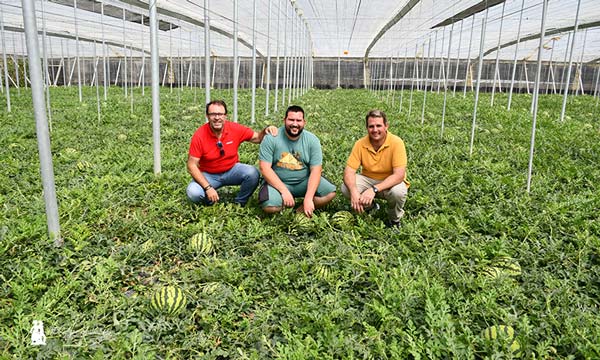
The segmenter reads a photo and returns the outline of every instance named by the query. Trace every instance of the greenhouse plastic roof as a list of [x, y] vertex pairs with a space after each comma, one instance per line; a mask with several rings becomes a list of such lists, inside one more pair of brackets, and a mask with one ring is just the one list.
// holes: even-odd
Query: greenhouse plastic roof
[[[478, 57], [481, 37], [482, 21], [487, 11], [484, 47], [486, 58], [512, 59], [515, 53], [522, 5], [523, 12], [518, 55], [519, 59], [537, 59], [543, 0], [420, 0], [385, 1], [363, 0], [256, 0], [256, 23], [255, 42], [258, 56], [304, 55], [310, 53], [317, 57], [370, 57], [423, 56]], [[47, 35], [47, 53], [49, 57], [102, 55], [121, 56], [125, 53], [137, 56], [143, 51], [148, 55], [150, 37], [147, 1], [132, 0], [120, 1], [49, 0], [35, 2], [38, 31]], [[159, 49], [161, 56], [187, 57], [204, 55], [204, 0], [161, 0], [157, 2], [160, 22]], [[562, 61], [566, 59], [576, 15], [578, 0], [549, 0], [542, 56], [544, 60]], [[581, 0], [578, 31], [575, 37], [574, 61], [597, 61], [600, 57], [600, 0]], [[233, 55], [234, 2], [209, 0], [211, 54], [216, 57]], [[3, 0], [0, 6], [4, 31], [2, 50], [9, 54], [25, 55], [21, 0]], [[238, 0], [239, 56], [252, 56], [254, 0]], [[303, 40], [299, 33], [308, 34], [308, 42]], [[101, 47], [103, 40], [107, 45], [106, 50]]]

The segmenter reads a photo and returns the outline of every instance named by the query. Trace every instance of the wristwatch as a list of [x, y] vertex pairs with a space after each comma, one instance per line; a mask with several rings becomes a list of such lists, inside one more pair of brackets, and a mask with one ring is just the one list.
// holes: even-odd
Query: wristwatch
[[376, 194], [380, 191], [379, 190], [376, 186], [372, 186], [372, 189], [375, 194]]

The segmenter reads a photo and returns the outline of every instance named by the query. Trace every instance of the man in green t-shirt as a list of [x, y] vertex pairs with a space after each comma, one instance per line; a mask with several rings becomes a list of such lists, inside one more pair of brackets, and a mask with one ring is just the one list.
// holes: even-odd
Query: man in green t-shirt
[[259, 168], [265, 180], [259, 191], [259, 201], [265, 213], [273, 213], [281, 211], [285, 207], [295, 207], [295, 197], [304, 197], [303, 203], [296, 211], [304, 213], [307, 217], [311, 217], [315, 209], [321, 208], [328, 204], [335, 196], [336, 187], [322, 176], [322, 163], [323, 157], [319, 139], [313, 133], [304, 130], [305, 124], [304, 111], [300, 106], [292, 105], [286, 111], [284, 126], [280, 128], [277, 136], [265, 137], [260, 145], [259, 158]]

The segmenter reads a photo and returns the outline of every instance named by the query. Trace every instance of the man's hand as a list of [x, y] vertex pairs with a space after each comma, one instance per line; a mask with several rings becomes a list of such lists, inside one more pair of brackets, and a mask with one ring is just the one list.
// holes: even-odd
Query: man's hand
[[369, 188], [361, 193], [359, 202], [364, 207], [362, 208], [371, 206], [372, 203], [375, 197], [375, 193], [372, 188]]
[[270, 125], [264, 129], [265, 134], [268, 134], [273, 136], [277, 136], [278, 132], [278, 128], [276, 126]]
[[305, 215], [309, 218], [311, 218], [314, 212], [315, 208], [314, 202], [312, 198], [305, 198], [303, 202], [303, 211]]
[[360, 198], [361, 198], [360, 194], [351, 194], [351, 200], [350, 198], [351, 206], [357, 213], [361, 213], [364, 212], [364, 208], [361, 202]]
[[282, 201], [282, 205], [285, 207], [290, 207], [290, 208], [295, 206], [295, 200], [293, 196], [290, 191], [286, 188], [282, 193], [281, 191]]
[[218, 192], [212, 187], [205, 191], [207, 199], [213, 203], [215, 203], [219, 201], [219, 197]]

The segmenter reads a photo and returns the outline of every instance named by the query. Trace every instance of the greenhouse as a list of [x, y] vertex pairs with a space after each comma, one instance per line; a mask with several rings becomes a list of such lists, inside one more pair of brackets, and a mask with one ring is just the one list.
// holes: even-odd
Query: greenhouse
[[[594, 359], [600, 357], [600, 2], [596, 0], [227, 0], [1, 0], [0, 9], [0, 359], [72, 359], [422, 359]], [[281, 138], [291, 140], [311, 136], [311, 162], [301, 165], [307, 184], [298, 197], [284, 181], [274, 182], [268, 152]], [[246, 185], [219, 180], [195, 154], [208, 145], [216, 168], [241, 164], [259, 180], [240, 202]], [[245, 129], [235, 157], [216, 126], [222, 122], [225, 129]], [[371, 167], [388, 166], [389, 174], [353, 193]], [[403, 161], [374, 156], [394, 147], [386, 139], [406, 147]], [[373, 159], [353, 165], [362, 140], [371, 142]], [[291, 170], [302, 157], [290, 148], [285, 165]], [[199, 204], [189, 192], [194, 183], [202, 196]], [[405, 186], [400, 206], [395, 199], [398, 184]], [[280, 209], [270, 203], [272, 192], [281, 198]], [[385, 129], [382, 142], [377, 142], [377, 122]], [[324, 193], [325, 184], [336, 190]]]

